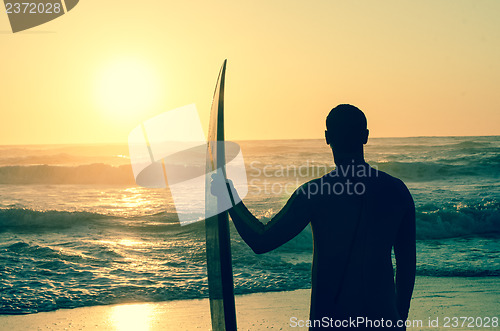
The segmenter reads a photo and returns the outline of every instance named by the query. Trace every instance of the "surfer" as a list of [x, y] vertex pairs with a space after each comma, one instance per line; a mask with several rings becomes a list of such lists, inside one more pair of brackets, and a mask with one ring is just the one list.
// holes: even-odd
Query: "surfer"
[[[362, 111], [351, 105], [343, 104], [332, 109], [326, 120], [325, 142], [331, 147], [336, 168], [325, 176], [313, 180], [299, 187], [292, 195], [281, 211], [265, 225], [255, 218], [241, 201], [228, 211], [235, 226], [244, 241], [258, 254], [266, 253], [284, 244], [296, 236], [310, 223], [312, 231], [314, 251], [313, 255], [310, 318], [305, 324], [312, 330], [327, 328], [375, 329], [390, 328], [394, 330], [405, 330], [403, 323], [407, 319], [415, 278], [416, 255], [415, 240], [415, 209], [412, 197], [402, 181], [370, 166], [365, 162], [363, 148], [368, 139], [367, 121]], [[215, 176], [211, 191], [218, 196], [217, 190], [225, 188]], [[391, 255], [393, 247], [396, 261], [396, 275], [394, 279]], [[232, 183], [229, 181], [225, 184], [231, 187]]]

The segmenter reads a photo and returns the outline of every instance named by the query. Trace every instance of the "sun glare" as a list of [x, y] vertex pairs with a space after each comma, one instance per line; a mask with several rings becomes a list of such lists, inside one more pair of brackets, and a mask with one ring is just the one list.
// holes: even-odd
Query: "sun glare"
[[149, 304], [127, 304], [113, 307], [111, 312], [110, 321], [115, 330], [120, 331], [143, 331], [150, 330], [151, 325], [154, 318], [154, 312], [153, 305]]
[[160, 93], [160, 88], [159, 79], [153, 68], [149, 66], [146, 62], [139, 59], [117, 59], [103, 68], [97, 78], [96, 91], [98, 105], [106, 114], [118, 119], [144, 113], [157, 105]]

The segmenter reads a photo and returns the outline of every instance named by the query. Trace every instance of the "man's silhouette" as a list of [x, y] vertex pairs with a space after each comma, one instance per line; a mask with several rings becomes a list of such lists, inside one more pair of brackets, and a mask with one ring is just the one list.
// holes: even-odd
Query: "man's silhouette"
[[[415, 279], [416, 252], [415, 245], [415, 210], [412, 198], [403, 181], [370, 167], [364, 160], [363, 147], [368, 139], [367, 121], [362, 111], [352, 105], [338, 105], [327, 116], [325, 137], [332, 150], [336, 167], [332, 172], [303, 185], [296, 190], [281, 211], [265, 225], [253, 216], [241, 201], [229, 211], [236, 228], [243, 239], [255, 253], [260, 254], [273, 250], [296, 236], [310, 223], [312, 228], [314, 247], [312, 270], [312, 287], [310, 312], [311, 330], [338, 325], [344, 328], [379, 330], [390, 325], [392, 330], [398, 330], [397, 323], [407, 318]], [[394, 276], [391, 254], [393, 247], [396, 260], [396, 280]], [[353, 319], [360, 323], [352, 324]]]

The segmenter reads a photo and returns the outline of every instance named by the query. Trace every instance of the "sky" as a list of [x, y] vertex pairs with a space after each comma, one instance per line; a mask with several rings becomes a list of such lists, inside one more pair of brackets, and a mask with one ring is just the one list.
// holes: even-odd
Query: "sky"
[[329, 0], [154, 1], [142, 2], [123, 0], [81, 0], [77, 6], [62, 17], [24, 32], [12, 34], [6, 12], [0, 13], [0, 144], [126, 143], [129, 132], [141, 122], [169, 110], [193, 103], [197, 106], [203, 128], [207, 131], [211, 100], [222, 60], [227, 59], [225, 116], [227, 140], [270, 139], [303, 139], [323, 137], [326, 115], [336, 104], [351, 103], [366, 112], [371, 137], [475, 135], [500, 135], [500, 0], [343, 1]]

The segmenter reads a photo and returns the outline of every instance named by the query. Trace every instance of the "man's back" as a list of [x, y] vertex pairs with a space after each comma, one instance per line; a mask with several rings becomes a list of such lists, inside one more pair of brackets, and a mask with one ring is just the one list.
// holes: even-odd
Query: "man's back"
[[[314, 243], [310, 320], [318, 325], [325, 319], [345, 320], [351, 318], [365, 317], [374, 320], [391, 320], [394, 325], [399, 320], [407, 317], [415, 277], [415, 218], [413, 200], [405, 185], [399, 180], [369, 167], [366, 163], [351, 166], [361, 170], [353, 175], [338, 175], [343, 171], [335, 171], [305, 184], [296, 190], [282, 210], [266, 224], [260, 223], [241, 202], [229, 211], [238, 231], [247, 244], [257, 253], [261, 254], [277, 248], [297, 235], [310, 223], [312, 227]], [[391, 255], [393, 246], [397, 262], [397, 284], [395, 288]]]
[[[398, 320], [408, 312], [399, 313], [393, 277], [393, 269], [391, 257], [392, 248], [397, 242], [414, 240], [414, 208], [412, 199], [405, 185], [399, 180], [365, 165], [348, 165], [347, 168], [355, 169], [354, 173], [346, 170], [342, 176], [342, 168], [310, 182], [302, 187], [310, 200], [310, 207], [312, 211], [311, 223], [314, 241], [314, 252], [312, 277], [311, 320], [319, 320], [325, 317], [340, 319], [363, 317], [374, 319]], [[411, 259], [411, 249], [405, 249], [405, 257], [399, 256], [398, 264], [404, 264], [405, 259]]]

